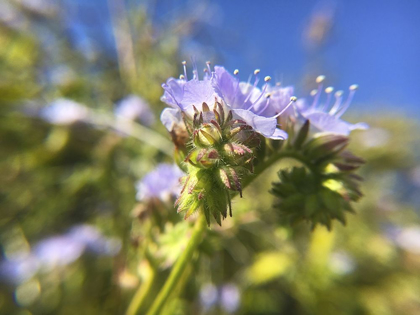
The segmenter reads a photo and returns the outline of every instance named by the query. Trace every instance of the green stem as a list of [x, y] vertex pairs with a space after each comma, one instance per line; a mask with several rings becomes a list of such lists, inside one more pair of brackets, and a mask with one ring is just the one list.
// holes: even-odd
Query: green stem
[[170, 274], [163, 287], [154, 301], [147, 315], [154, 315], [159, 314], [168, 298], [180, 279], [184, 271], [191, 259], [196, 249], [201, 242], [204, 234], [207, 229], [207, 224], [204, 215], [200, 214], [199, 218], [197, 220], [189, 242], [187, 246], [178, 259], [175, 264]]
[[133, 297], [126, 312], [126, 315], [135, 315], [140, 308], [144, 301], [152, 285], [155, 278], [155, 271], [152, 267], [151, 269], [150, 267], [149, 276], [143, 284], [139, 286], [139, 287]]

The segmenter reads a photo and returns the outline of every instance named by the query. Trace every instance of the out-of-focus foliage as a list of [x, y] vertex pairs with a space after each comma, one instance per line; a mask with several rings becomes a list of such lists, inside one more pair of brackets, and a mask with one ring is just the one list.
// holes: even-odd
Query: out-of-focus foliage
[[[93, 225], [105, 235], [121, 240], [120, 252], [113, 256], [86, 254], [70, 263], [39, 272], [21, 281], [2, 281], [11, 278], [3, 274], [0, 286], [0, 308], [3, 314], [123, 314], [138, 287], [150, 287], [143, 308], [149, 307], [166, 278], [169, 270], [189, 240], [191, 224], [175, 212], [172, 200], [165, 202], [153, 199], [140, 203], [135, 202], [135, 182], [160, 161], [172, 162], [163, 153], [133, 137], [126, 136], [114, 130], [81, 121], [65, 125], [54, 125], [39, 117], [40, 111], [56, 99], [67, 98], [77, 101], [98, 112], [112, 114], [116, 102], [130, 94], [138, 94], [148, 102], [157, 117], [163, 106], [159, 103], [161, 84], [168, 76], [176, 73], [180, 35], [169, 30], [156, 33], [143, 8], [116, 16], [115, 29], [126, 33], [125, 17], [137, 31], [131, 35], [132, 56], [121, 41], [117, 59], [97, 50], [87, 53], [74, 48], [63, 32], [65, 28], [57, 10], [38, 12], [18, 2], [9, 2], [17, 19], [0, 23], [0, 33], [0, 240], [2, 247], [2, 261], [14, 261], [16, 255], [33, 251], [42, 239], [56, 235], [64, 235], [74, 226], [83, 223]], [[372, 126], [369, 131], [352, 134], [350, 146], [352, 151], [368, 161], [361, 169], [365, 196], [354, 207], [355, 215], [347, 214], [347, 227], [334, 223], [330, 232], [320, 226], [313, 231], [304, 222], [293, 226], [285, 225], [277, 209], [273, 207], [274, 197], [267, 192], [276, 180], [279, 167], [300, 167], [290, 160], [274, 166], [245, 190], [244, 199], [234, 198], [235, 214], [223, 222], [223, 227], [212, 226], [192, 264], [186, 271], [164, 310], [164, 314], [397, 314], [410, 315], [420, 312], [420, 248], [419, 191], [420, 183], [418, 126], [402, 116], [362, 118]], [[157, 122], [152, 128], [165, 135], [164, 128]]]

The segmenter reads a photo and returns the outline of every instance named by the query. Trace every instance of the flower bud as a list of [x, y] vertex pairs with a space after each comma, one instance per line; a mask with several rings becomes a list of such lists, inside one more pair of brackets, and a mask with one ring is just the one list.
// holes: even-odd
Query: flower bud
[[227, 217], [227, 211], [232, 217], [231, 200], [231, 194], [236, 191], [242, 196], [241, 178], [248, 173], [253, 171], [253, 165], [254, 155], [253, 148], [259, 144], [260, 138], [253, 129], [243, 121], [234, 119], [230, 111], [226, 117], [223, 107], [220, 103], [216, 103], [213, 111], [209, 110], [208, 105], [203, 106], [203, 112], [196, 111], [192, 120], [187, 122], [192, 138], [190, 151], [184, 160], [188, 175], [182, 179], [183, 187], [181, 194], [176, 202], [177, 212], [185, 212], [185, 219], [197, 211], [203, 211], [209, 225], [213, 216], [217, 223], [221, 226], [221, 220]]

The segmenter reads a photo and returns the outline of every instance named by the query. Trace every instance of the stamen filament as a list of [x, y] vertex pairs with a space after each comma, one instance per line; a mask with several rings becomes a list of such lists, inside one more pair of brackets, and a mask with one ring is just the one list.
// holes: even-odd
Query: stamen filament
[[293, 95], [290, 99], [290, 101], [288, 105], [279, 113], [272, 117], [270, 118], [276, 118], [278, 117], [286, 111], [291, 105], [297, 101], [297, 98], [294, 96]]
[[[250, 107], [249, 105], [249, 108], [246, 109], [249, 110], [256, 105], [256, 104], [261, 98], [265, 93], [265, 91], [266, 91], [268, 87], [268, 83], [271, 79], [271, 77], [267, 76], [264, 79], [264, 80], [266, 83], [263, 88], [260, 95], [259, 96], [251, 105]], [[252, 92], [251, 90], [250, 95]], [[255, 86], [254, 87], [255, 89]], [[246, 104], [246, 101], [245, 102]]]
[[320, 84], [318, 86], [318, 87], [316, 95], [315, 94], [314, 100], [311, 106], [311, 108], [314, 108], [318, 106], [319, 99], [322, 92], [323, 84], [324, 79], [325, 81], [325, 76], [323, 75], [321, 75], [316, 78], [316, 83]]
[[189, 81], [188, 80], [186, 65], [187, 64], [186, 61], [183, 61], [182, 63], [184, 71], [184, 74], [185, 80]]
[[336, 111], [337, 112], [341, 105], [342, 101], [342, 97], [343, 91], [337, 91], [335, 94], [336, 101], [335, 102], [333, 106], [329, 112], [330, 115], [335, 115]]
[[358, 87], [357, 85], [351, 85], [349, 88], [350, 91], [346, 101], [345, 102], [343, 106], [339, 109], [335, 115], [338, 118], [342, 116], [350, 105], [356, 91]]

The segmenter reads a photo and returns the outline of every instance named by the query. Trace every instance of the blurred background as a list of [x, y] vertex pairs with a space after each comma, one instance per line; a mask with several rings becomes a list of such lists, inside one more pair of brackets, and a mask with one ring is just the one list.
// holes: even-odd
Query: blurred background
[[145, 176], [161, 163], [173, 163], [170, 137], [160, 122], [162, 83], [181, 72], [181, 61], [195, 58], [200, 68], [207, 60], [231, 70], [239, 69], [242, 81], [257, 68], [283, 85], [294, 85], [297, 97], [305, 97], [314, 86], [316, 75], [325, 74], [327, 84], [343, 90], [355, 82], [361, 86], [346, 117], [350, 122], [365, 121], [371, 125], [370, 130], [352, 133], [351, 150], [368, 161], [362, 169], [364, 198], [355, 207], [357, 214], [350, 216], [346, 227], [336, 223], [330, 233], [322, 227], [311, 231], [308, 225], [286, 226], [272, 206], [273, 198], [268, 192], [281, 165], [276, 165], [245, 191], [244, 198], [235, 200], [235, 214], [220, 227], [212, 227], [181, 284], [163, 311], [167, 314], [420, 314], [420, 129], [419, 125], [420, 111], [417, 86], [420, 82], [420, 1], [342, 0], [248, 1], [24, 0], [0, 0], [0, 211], [0, 314], [124, 314], [137, 287], [151, 285], [143, 307], [150, 305], [188, 239], [189, 222], [183, 221], [173, 210], [173, 192], [153, 193], [159, 188], [153, 187], [144, 195]]

